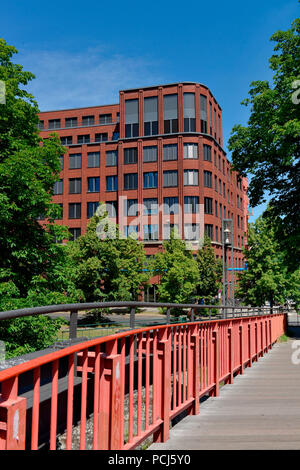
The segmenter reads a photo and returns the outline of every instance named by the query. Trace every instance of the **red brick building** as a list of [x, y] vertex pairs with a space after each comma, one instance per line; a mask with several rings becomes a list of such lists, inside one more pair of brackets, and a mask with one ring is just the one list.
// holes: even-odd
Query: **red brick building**
[[63, 206], [63, 218], [56, 222], [69, 226], [74, 238], [85, 232], [87, 224], [100, 201], [109, 203], [111, 219], [118, 223], [125, 236], [132, 231], [137, 231], [139, 239], [144, 242], [147, 256], [153, 254], [162, 246], [162, 240], [168, 238], [171, 228], [175, 225], [183, 239], [193, 239], [197, 249], [197, 240], [206, 232], [211, 238], [217, 257], [222, 257], [221, 228], [223, 218], [233, 219], [234, 267], [242, 267], [243, 259], [242, 252], [247, 224], [247, 182], [245, 178], [239, 180], [237, 173], [233, 171], [223, 149], [222, 126], [222, 109], [206, 85], [192, 82], [179, 83], [120, 91], [119, 104], [44, 112], [40, 113], [41, 136], [45, 137], [51, 132], [57, 132], [68, 152], [61, 158], [61, 180], [55, 185], [53, 201]]

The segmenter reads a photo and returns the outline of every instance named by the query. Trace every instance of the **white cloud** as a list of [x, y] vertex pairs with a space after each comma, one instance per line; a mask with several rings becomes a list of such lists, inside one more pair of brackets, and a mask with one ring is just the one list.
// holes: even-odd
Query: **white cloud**
[[117, 103], [119, 99], [119, 90], [163, 83], [163, 79], [158, 69], [159, 64], [153, 59], [144, 59], [132, 57], [127, 57], [117, 54], [109, 56], [105, 48], [97, 47], [82, 52], [73, 53], [66, 51], [42, 51], [38, 50], [19, 53], [15, 58], [15, 62], [22, 64], [24, 69], [33, 72], [37, 78], [28, 85], [27, 90], [32, 93], [37, 101], [41, 111]]

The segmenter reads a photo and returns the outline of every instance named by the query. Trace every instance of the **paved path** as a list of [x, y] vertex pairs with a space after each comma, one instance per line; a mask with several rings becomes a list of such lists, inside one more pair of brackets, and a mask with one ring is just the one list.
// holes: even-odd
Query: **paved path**
[[[291, 359], [296, 350], [292, 348], [293, 339], [285, 343], [275, 344], [270, 352], [253, 364], [252, 368], [247, 368], [242, 376], [235, 377], [233, 384], [221, 387], [219, 397], [211, 398], [200, 404], [200, 415], [186, 417], [170, 431], [170, 439], [165, 443], [151, 445], [148, 450], [196, 450], [200, 449], [219, 450], [249, 450], [258, 449], [275, 450], [300, 449], [300, 364], [293, 364]], [[300, 340], [298, 342], [298, 362], [300, 362]]]

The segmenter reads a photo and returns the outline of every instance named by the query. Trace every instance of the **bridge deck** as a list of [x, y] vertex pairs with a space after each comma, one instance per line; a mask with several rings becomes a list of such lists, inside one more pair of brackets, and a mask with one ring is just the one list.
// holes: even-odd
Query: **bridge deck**
[[170, 430], [170, 439], [165, 443], [155, 443], [150, 446], [148, 450], [218, 450], [243, 450], [264, 449], [268, 450], [295, 449], [300, 449], [300, 365], [292, 364], [292, 354], [296, 352], [292, 347], [293, 339], [285, 343], [275, 344], [270, 352], [253, 364], [252, 368], [247, 368], [243, 375], [236, 376], [232, 385], [227, 385], [221, 388], [219, 397], [211, 398], [200, 404], [200, 413], [196, 416], [188, 416]]

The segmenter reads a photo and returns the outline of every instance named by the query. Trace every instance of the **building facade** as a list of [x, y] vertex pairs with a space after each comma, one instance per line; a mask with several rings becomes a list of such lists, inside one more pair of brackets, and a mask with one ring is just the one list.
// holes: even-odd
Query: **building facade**
[[60, 181], [55, 185], [53, 201], [63, 206], [63, 218], [57, 222], [68, 226], [75, 239], [85, 232], [89, 220], [96, 210], [99, 201], [107, 202], [110, 219], [118, 224], [122, 233], [126, 236], [135, 231], [139, 240], [143, 241], [147, 255], [151, 256], [161, 248], [163, 240], [169, 237], [171, 229], [175, 227], [182, 238], [190, 241], [195, 249], [204, 232], [210, 237], [217, 257], [222, 258], [222, 239], [221, 235], [222, 219], [233, 219], [233, 260], [227, 260], [235, 267], [243, 267], [242, 249], [245, 243], [248, 218], [247, 178], [239, 179], [238, 174], [233, 171], [223, 149], [222, 126], [222, 110], [209, 89], [200, 83], [186, 82], [120, 91], [118, 104], [44, 112], [39, 113], [41, 136], [45, 137], [55, 130], [68, 151], [61, 158]]

